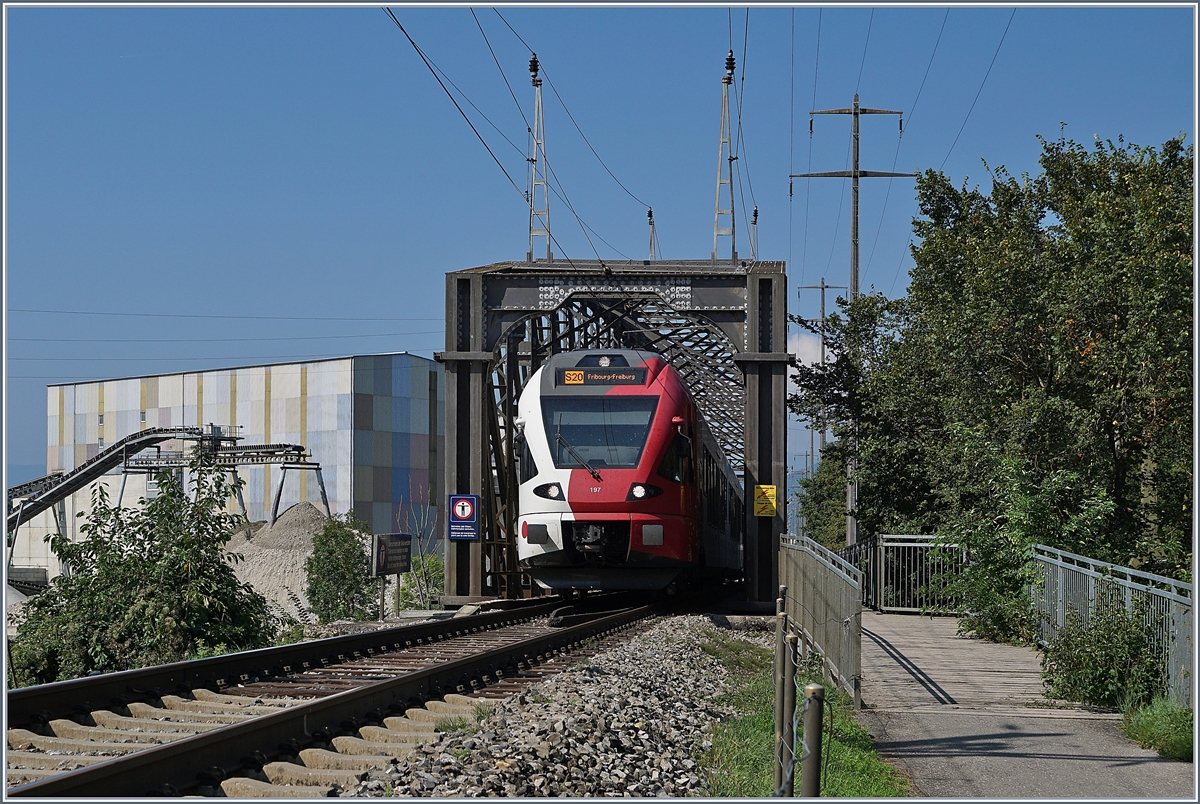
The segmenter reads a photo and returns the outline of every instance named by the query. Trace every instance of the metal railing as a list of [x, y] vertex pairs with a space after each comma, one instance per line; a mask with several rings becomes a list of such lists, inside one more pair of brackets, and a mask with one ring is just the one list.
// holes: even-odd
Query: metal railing
[[902, 612], [958, 612], [958, 601], [940, 590], [941, 578], [953, 573], [963, 560], [962, 552], [951, 546], [937, 545], [935, 535], [877, 535], [837, 551], [836, 555], [859, 569], [862, 574], [862, 605], [879, 611]]
[[780, 554], [780, 583], [788, 588], [784, 611], [788, 617], [789, 628], [799, 635], [806, 657], [815, 649], [820, 656], [825, 677], [852, 696], [855, 708], [860, 708], [861, 592], [862, 575], [855, 566], [806, 537], [782, 540]]
[[1163, 663], [1164, 683], [1170, 698], [1186, 707], [1191, 707], [1192, 639], [1192, 584], [1116, 565], [1036, 544], [1033, 549], [1033, 560], [1037, 563], [1038, 577], [1031, 590], [1034, 606], [1040, 617], [1040, 644], [1044, 646], [1052, 640], [1066, 621], [1067, 612], [1073, 610], [1078, 613], [1081, 624], [1086, 626], [1096, 603], [1097, 586], [1103, 579], [1114, 584], [1121, 591], [1126, 611], [1140, 611], [1147, 630], [1151, 648]]

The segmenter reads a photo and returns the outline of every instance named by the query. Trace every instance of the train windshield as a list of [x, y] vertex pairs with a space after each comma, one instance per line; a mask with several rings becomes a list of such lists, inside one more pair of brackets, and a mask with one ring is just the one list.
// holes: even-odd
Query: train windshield
[[585, 463], [592, 467], [635, 468], [638, 464], [649, 433], [657, 403], [658, 397], [616, 396], [545, 396], [542, 400], [543, 415], [552, 456], [556, 468], [586, 468]]

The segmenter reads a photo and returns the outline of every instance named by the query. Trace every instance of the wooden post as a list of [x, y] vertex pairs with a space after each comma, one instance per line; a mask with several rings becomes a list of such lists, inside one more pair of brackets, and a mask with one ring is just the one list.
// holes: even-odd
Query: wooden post
[[[801, 774], [801, 797], [820, 797], [820, 778], [822, 751], [822, 726], [824, 695], [824, 686], [814, 683], [806, 685], [804, 692], [807, 704], [804, 717], [803, 740], [808, 753], [802, 763]], [[791, 795], [790, 790], [784, 795]]]
[[786, 614], [780, 611], [777, 615], [774, 672], [775, 694], [775, 790], [779, 789], [783, 782], [785, 765], [787, 760], [782, 751], [783, 735], [785, 729], [784, 714], [784, 698], [785, 658], [786, 644], [785, 640], [786, 628]]
[[787, 767], [783, 776], [783, 797], [794, 797], [794, 784], [796, 765], [794, 761], [796, 749], [794, 723], [796, 703], [796, 652], [797, 636], [789, 633], [786, 637], [784, 684], [784, 710], [785, 726], [783, 732], [783, 754]]

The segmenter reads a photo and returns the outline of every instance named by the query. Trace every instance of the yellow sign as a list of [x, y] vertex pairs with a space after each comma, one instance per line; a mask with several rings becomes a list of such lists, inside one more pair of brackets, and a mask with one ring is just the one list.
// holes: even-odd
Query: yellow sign
[[568, 370], [564, 372], [564, 384], [584, 384], [584, 371]]
[[754, 516], [759, 517], [775, 517], [777, 512], [776, 499], [776, 485], [755, 485], [753, 502]]

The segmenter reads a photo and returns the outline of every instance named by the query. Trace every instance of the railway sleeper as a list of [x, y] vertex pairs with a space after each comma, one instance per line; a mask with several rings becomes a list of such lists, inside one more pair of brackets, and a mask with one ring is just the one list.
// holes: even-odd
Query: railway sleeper
[[338, 754], [357, 757], [368, 756], [380, 756], [399, 759], [410, 755], [420, 743], [419, 741], [401, 742], [380, 742], [349, 736], [337, 736], [332, 739], [332, 743], [337, 750]]
[[406, 743], [412, 745], [419, 744], [425, 740], [436, 738], [437, 732], [431, 728], [427, 731], [401, 731], [379, 726], [364, 725], [359, 730], [362, 739], [377, 743]]
[[190, 700], [174, 695], [164, 695], [160, 698], [165, 709], [186, 712], [194, 712], [206, 714], [241, 714], [258, 715], [269, 714], [279, 711], [279, 707], [250, 704], [239, 704]]
[[311, 768], [304, 765], [279, 761], [266, 764], [262, 771], [273, 785], [338, 785], [344, 789], [352, 787], [367, 776], [367, 770], [325, 769]]
[[122, 755], [136, 752], [144, 747], [133, 743], [98, 742], [84, 739], [68, 739], [40, 735], [24, 729], [15, 728], [8, 730], [7, 737], [9, 746], [17, 751], [32, 748], [48, 752], [65, 752], [73, 754], [108, 755]]
[[[248, 696], [218, 693], [205, 688], [198, 688], [191, 691], [195, 700], [210, 703], [234, 704], [240, 706], [245, 706]], [[264, 698], [258, 697], [251, 700], [252, 705], [277, 708], [284, 708], [294, 705], [295, 701], [289, 700]]]
[[[398, 732], [419, 734], [428, 736], [436, 733], [435, 721], [420, 721], [401, 716], [390, 716], [383, 719], [383, 727], [389, 730]], [[410, 708], [408, 712], [416, 711]]]
[[131, 702], [127, 706], [131, 716], [135, 718], [192, 724], [205, 724], [226, 725], [253, 719], [257, 715], [251, 714], [223, 713], [209, 713], [198, 711], [190, 711], [166, 709], [139, 702]]
[[6, 783], [9, 788], [44, 779], [59, 775], [65, 771], [58, 770], [33, 769], [19, 768], [15, 769], [9, 768], [6, 773]]
[[220, 723], [194, 723], [122, 716], [107, 710], [94, 710], [89, 714], [98, 726], [108, 729], [132, 731], [159, 732], [180, 732], [188, 734], [196, 734], [220, 728], [228, 724]]
[[221, 791], [229, 798], [296, 798], [329, 797], [335, 795], [335, 788], [331, 785], [323, 787], [296, 785], [278, 785], [244, 777], [231, 777], [220, 782]]
[[393, 757], [386, 752], [379, 754], [364, 754], [358, 755], [318, 748], [308, 748], [300, 751], [299, 755], [301, 760], [306, 767], [314, 769], [347, 770], [363, 772], [375, 769], [385, 769], [392, 763]]
[[156, 744], [174, 741], [190, 736], [190, 733], [147, 731], [142, 732], [86, 726], [64, 719], [58, 719], [50, 721], [50, 727], [56, 737], [69, 739], [116, 743], [145, 743]]
[[102, 756], [91, 756], [52, 754], [38, 752], [22, 751], [13, 750], [6, 753], [9, 769], [31, 769], [54, 770], [59, 773], [109, 760], [112, 757]]

